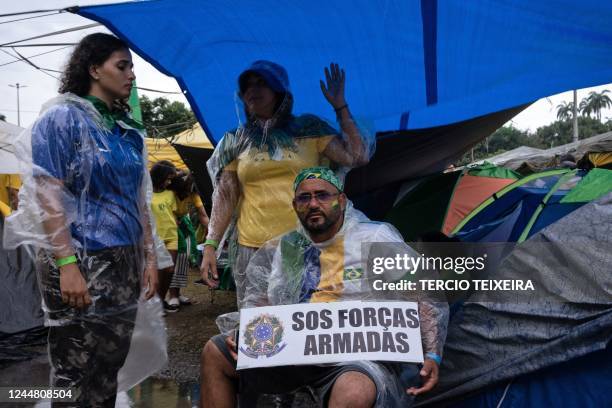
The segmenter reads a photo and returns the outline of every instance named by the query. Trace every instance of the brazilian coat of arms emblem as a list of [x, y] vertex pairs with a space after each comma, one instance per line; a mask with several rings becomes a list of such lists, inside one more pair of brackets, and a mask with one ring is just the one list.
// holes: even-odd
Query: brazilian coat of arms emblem
[[276, 316], [268, 314], [263, 314], [253, 318], [247, 325], [244, 334], [244, 343], [246, 347], [240, 347], [240, 351], [249, 357], [257, 359], [262, 356], [270, 357], [280, 352], [287, 344], [281, 344], [284, 330], [281, 322]]

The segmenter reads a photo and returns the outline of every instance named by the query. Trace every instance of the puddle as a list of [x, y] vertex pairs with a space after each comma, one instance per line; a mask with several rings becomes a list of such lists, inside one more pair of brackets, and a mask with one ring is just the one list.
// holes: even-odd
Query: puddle
[[149, 378], [133, 388], [126, 393], [121, 393], [117, 399], [116, 408], [197, 408], [199, 404], [199, 384], [194, 382], [179, 384], [172, 380], [164, 380]]

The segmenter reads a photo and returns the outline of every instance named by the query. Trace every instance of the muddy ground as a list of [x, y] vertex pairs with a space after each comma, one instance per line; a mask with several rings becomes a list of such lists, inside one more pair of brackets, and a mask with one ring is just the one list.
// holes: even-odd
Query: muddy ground
[[190, 382], [195, 382], [199, 381], [200, 355], [203, 346], [209, 338], [219, 333], [215, 320], [218, 315], [236, 310], [236, 301], [235, 292], [218, 290], [212, 291], [207, 287], [194, 285], [193, 282], [199, 278], [199, 271], [192, 269], [189, 275], [189, 283], [187, 287], [181, 290], [182, 294], [191, 298], [193, 305], [183, 306], [177, 313], [169, 313], [166, 317], [166, 321], [168, 337], [168, 366], [155, 376], [164, 379], [173, 379], [179, 383]]
[[[198, 387], [200, 376], [200, 354], [203, 346], [209, 338], [220, 332], [215, 322], [218, 315], [236, 310], [236, 301], [235, 292], [218, 290], [212, 291], [207, 287], [194, 285], [194, 281], [200, 278], [198, 270], [192, 269], [189, 273], [188, 286], [182, 290], [182, 294], [191, 298], [193, 305], [181, 306], [180, 311], [168, 314], [165, 319], [168, 337], [168, 363], [165, 368], [148, 380], [148, 387], [159, 387], [170, 381], [180, 387]], [[35, 346], [29, 347], [27, 351], [32, 353], [33, 358], [14, 363], [0, 364], [0, 386], [46, 385], [49, 377], [49, 367], [46, 349], [46, 335]], [[306, 392], [297, 392], [289, 401], [285, 400], [283, 406], [314, 407], [312, 398]], [[128, 406], [158, 408], [167, 406], [161, 402], [168, 392], [162, 393], [158, 392], [152, 394], [150, 403], [138, 403]], [[263, 395], [258, 398], [258, 406], [264, 408], [277, 406], [274, 395]], [[183, 403], [190, 407], [189, 399], [184, 399]], [[169, 395], [172, 400], [176, 399], [176, 395]], [[7, 406], [1, 403], [0, 406]]]

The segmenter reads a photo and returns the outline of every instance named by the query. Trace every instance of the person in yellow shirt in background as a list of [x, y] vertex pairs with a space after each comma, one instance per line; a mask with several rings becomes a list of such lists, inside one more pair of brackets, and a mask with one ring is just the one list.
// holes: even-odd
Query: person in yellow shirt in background
[[176, 259], [174, 272], [170, 286], [167, 303], [171, 306], [188, 305], [192, 303], [189, 298], [180, 294], [180, 289], [186, 287], [188, 282], [187, 278], [191, 257], [196, 258], [197, 252], [195, 238], [195, 230], [191, 222], [190, 214], [197, 213], [198, 219], [203, 228], [207, 228], [209, 219], [201, 199], [197, 191], [193, 177], [190, 173], [179, 173], [173, 180], [171, 184], [168, 188], [174, 192], [177, 198], [178, 238], [179, 237], [178, 253]]
[[11, 208], [6, 204], [4, 202], [0, 201], [0, 214], [4, 217], [8, 217], [11, 213]]
[[[171, 255], [174, 265], [176, 263], [178, 248], [177, 216], [178, 205], [175, 193], [168, 188], [177, 174], [175, 167], [170, 161], [160, 161], [153, 165], [150, 172], [153, 188], [151, 207], [156, 223], [157, 233]], [[165, 312], [173, 313], [179, 310], [179, 305], [171, 305], [166, 302], [165, 298], [170, 286], [174, 272], [174, 266], [165, 269], [159, 270], [159, 281], [158, 294], [163, 301], [164, 308]]]
[[0, 174], [0, 201], [7, 205], [11, 210], [16, 210], [18, 205], [18, 193], [21, 186], [21, 179], [19, 175], [15, 174]]

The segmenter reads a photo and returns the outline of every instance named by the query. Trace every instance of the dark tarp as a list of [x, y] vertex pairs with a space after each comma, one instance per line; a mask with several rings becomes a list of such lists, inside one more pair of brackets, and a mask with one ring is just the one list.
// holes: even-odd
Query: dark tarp
[[[497, 302], [479, 302], [472, 298], [468, 299], [451, 319], [438, 386], [421, 399], [422, 403], [434, 403], [467, 395], [488, 386], [605, 349], [612, 338], [612, 275], [609, 270], [612, 263], [612, 193], [578, 209], [517, 246], [490, 278], [503, 277], [507, 279], [533, 279], [539, 295], [528, 301], [515, 302], [510, 294], [506, 297], [503, 292], [496, 293]], [[590, 397], [585, 393], [584, 398], [588, 402]]]
[[43, 325], [43, 316], [41, 306], [41, 298], [37, 283], [34, 263], [24, 246], [16, 250], [5, 250], [2, 243], [2, 229], [4, 221], [0, 216], [0, 283], [0, 299], [1, 303], [0, 312], [0, 333], [14, 333], [19, 332]]
[[[432, 174], [438, 173], [461, 158], [462, 154], [481, 140], [489, 135], [525, 108], [521, 107], [516, 108], [464, 121], [456, 124], [426, 129], [387, 133], [379, 135], [375, 154], [368, 165], [352, 170], [347, 177], [345, 190], [351, 197], [361, 195], [397, 182]], [[388, 211], [394, 203], [390, 202]]]
[[188, 146], [177, 144], [173, 144], [173, 146], [185, 164], [189, 168], [192, 173], [196, 183], [196, 185], [203, 200], [207, 213], [211, 215], [211, 200], [213, 188], [206, 166], [206, 162], [211, 156], [214, 150]]
[[603, 407], [610, 406], [610, 394], [602, 390], [612, 390], [612, 343], [609, 343], [606, 350], [599, 351], [531, 373], [490, 388], [485, 391], [450, 405], [451, 408], [538, 407], [572, 408], [581, 407]]
[[41, 298], [37, 282], [34, 263], [25, 247], [21, 247], [16, 250], [5, 250], [2, 241], [4, 220], [0, 216], [0, 283], [0, 334], [0, 366], [7, 362], [28, 359], [39, 354], [41, 350], [31, 351], [29, 346], [38, 346], [46, 343], [46, 329], [43, 325], [44, 321], [41, 306]]

